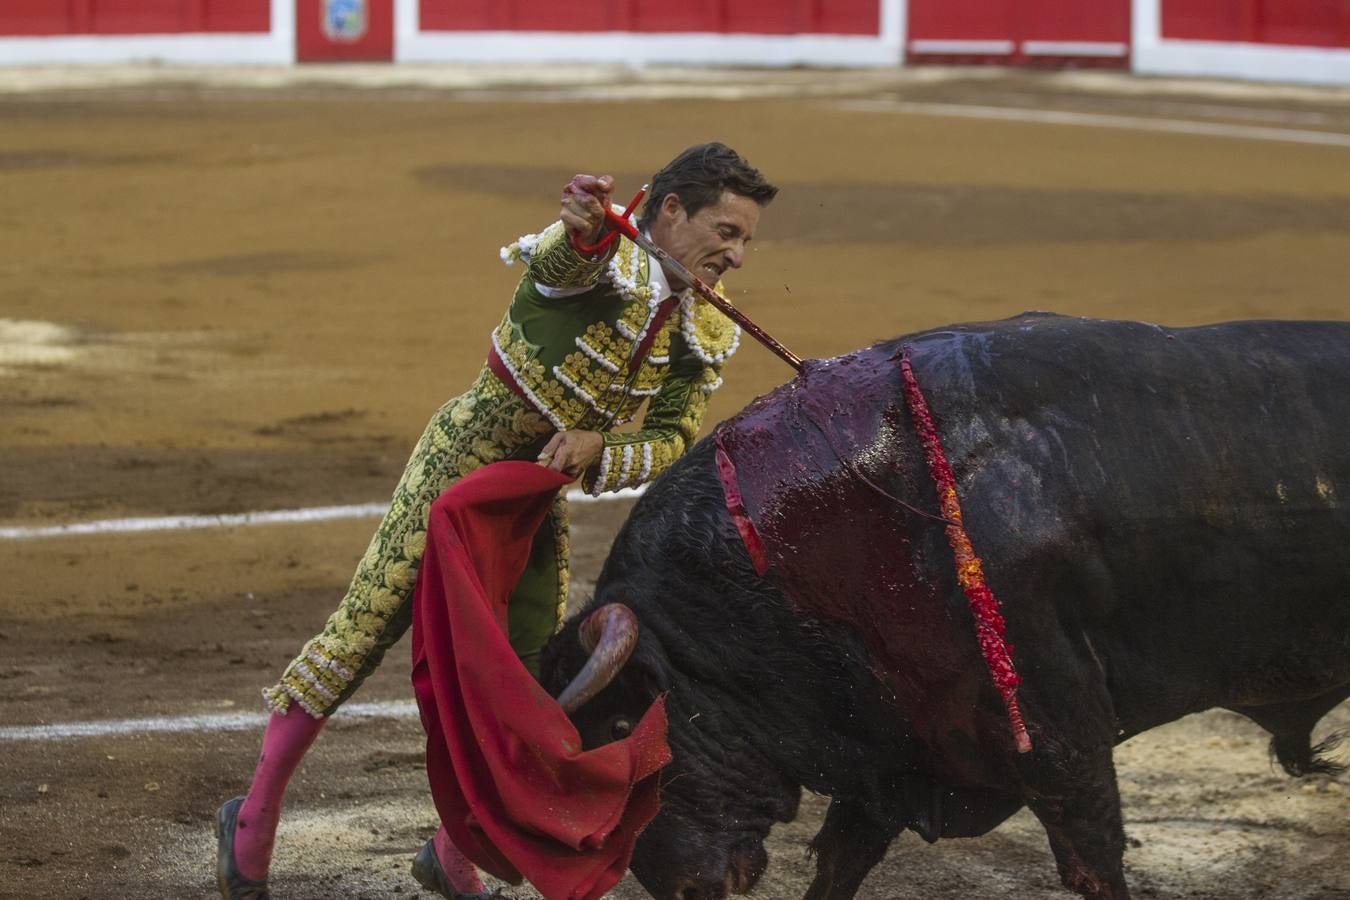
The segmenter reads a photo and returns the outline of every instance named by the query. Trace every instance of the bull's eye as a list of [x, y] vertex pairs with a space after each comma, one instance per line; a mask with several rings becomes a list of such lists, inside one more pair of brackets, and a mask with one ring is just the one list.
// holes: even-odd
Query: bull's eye
[[621, 740], [627, 737], [632, 733], [633, 725], [631, 721], [625, 717], [617, 717], [610, 723], [610, 738], [613, 740]]

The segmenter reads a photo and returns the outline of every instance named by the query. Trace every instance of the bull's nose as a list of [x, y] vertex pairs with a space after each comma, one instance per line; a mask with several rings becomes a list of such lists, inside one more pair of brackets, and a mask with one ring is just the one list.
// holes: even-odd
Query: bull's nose
[[727, 896], [727, 887], [725, 883], [718, 883], [706, 879], [691, 878], [682, 880], [677, 884], [674, 894], [674, 900], [724, 900]]

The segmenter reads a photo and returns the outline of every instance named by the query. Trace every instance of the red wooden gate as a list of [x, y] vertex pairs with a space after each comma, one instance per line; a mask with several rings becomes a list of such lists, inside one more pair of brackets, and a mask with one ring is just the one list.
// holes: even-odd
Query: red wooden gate
[[1130, 0], [1076, 0], [1070, 4], [1059, 0], [909, 0], [906, 60], [914, 62], [989, 62], [1017, 64], [1124, 66], [1128, 64], [1130, 35]]

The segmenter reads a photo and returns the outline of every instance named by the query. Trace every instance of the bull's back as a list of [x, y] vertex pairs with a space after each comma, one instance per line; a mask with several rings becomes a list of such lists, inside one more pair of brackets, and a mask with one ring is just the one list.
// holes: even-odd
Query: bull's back
[[943, 427], [949, 455], [974, 467], [1007, 458], [1022, 459], [1059, 485], [1061, 498], [1113, 504], [1117, 521], [1150, 522], [1161, 512], [1180, 510], [1230, 524], [1302, 513], [1345, 514], [1350, 482], [1350, 322], [1248, 322], [1169, 330], [1146, 324], [1027, 315], [993, 325], [913, 342], [916, 368]]
[[[916, 370], [935, 413], [967, 507], [967, 521], [997, 591], [1021, 604], [1059, 603], [1056, 618], [1086, 629], [1110, 658], [1116, 691], [1132, 696], [1162, 692], [1180, 711], [1219, 703], [1266, 702], [1271, 694], [1309, 692], [1350, 675], [1350, 412], [1350, 322], [1242, 322], [1175, 330], [1142, 324], [1032, 315], [910, 338]], [[1057, 585], [1052, 597], [1018, 596], [1024, 584]]]

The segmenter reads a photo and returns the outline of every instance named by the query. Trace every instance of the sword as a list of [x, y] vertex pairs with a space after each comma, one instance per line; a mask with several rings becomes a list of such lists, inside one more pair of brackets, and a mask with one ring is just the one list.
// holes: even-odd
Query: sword
[[736, 308], [731, 302], [709, 286], [637, 229], [629, 217], [647, 191], [645, 184], [621, 214], [605, 208], [605, 223], [612, 230], [592, 245], [586, 246], [573, 236], [573, 242], [579, 251], [589, 255], [605, 250], [620, 233], [656, 259], [668, 275], [686, 284], [781, 359], [800, 373], [802, 369], [802, 360]]

